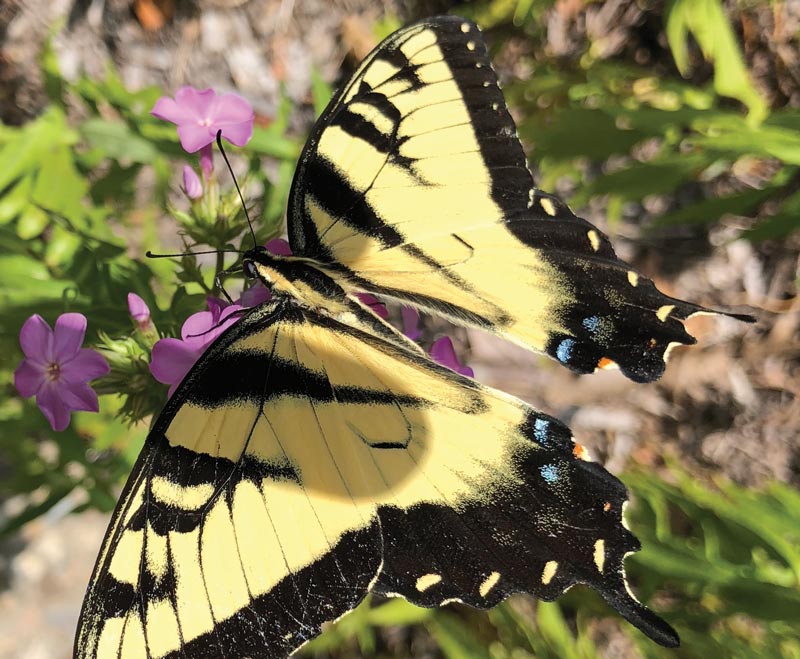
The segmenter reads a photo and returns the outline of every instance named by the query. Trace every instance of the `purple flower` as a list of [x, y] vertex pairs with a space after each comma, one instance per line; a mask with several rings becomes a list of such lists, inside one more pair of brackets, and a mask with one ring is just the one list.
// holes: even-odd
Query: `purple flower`
[[245, 308], [238, 304], [227, 305], [224, 301], [210, 297], [206, 300], [210, 310], [193, 314], [184, 323], [181, 330], [181, 339], [165, 338], [158, 341], [153, 347], [150, 366], [151, 373], [159, 382], [171, 385], [167, 395], [171, 396], [190, 369], [210, 344], [241, 317], [240, 311]]
[[192, 87], [186, 86], [178, 90], [174, 99], [165, 96], [158, 99], [151, 112], [153, 116], [176, 124], [181, 144], [185, 151], [192, 153], [214, 142], [217, 132], [221, 129], [223, 137], [236, 146], [244, 146], [252, 136], [254, 120], [254, 112], [252, 106], [241, 96], [231, 93], [219, 95], [212, 89], [198, 90]]
[[403, 323], [403, 332], [407, 337], [413, 341], [416, 341], [423, 335], [418, 325], [420, 317], [416, 309], [406, 306], [401, 306], [401, 315]]
[[361, 302], [363, 304], [371, 309], [373, 313], [374, 313], [386, 321], [389, 316], [388, 310], [384, 304], [374, 296], [368, 293], [355, 293]]
[[283, 256], [291, 256], [293, 253], [289, 242], [281, 238], [275, 238], [270, 240], [265, 244], [265, 248], [274, 255]]
[[445, 336], [436, 340], [432, 345], [430, 351], [430, 355], [434, 361], [465, 376], [474, 377], [474, 372], [469, 366], [465, 366], [461, 364], [455, 351], [451, 339]]
[[183, 191], [190, 200], [195, 200], [201, 198], [203, 194], [202, 182], [192, 167], [185, 165], [183, 169]]
[[16, 370], [14, 376], [15, 386], [22, 397], [36, 396], [36, 403], [54, 430], [61, 431], [69, 425], [71, 411], [99, 411], [97, 393], [86, 383], [109, 372], [109, 366], [104, 357], [94, 350], [81, 347], [85, 336], [87, 318], [79, 313], [66, 313], [59, 316], [54, 331], [38, 313], [30, 317], [23, 325], [20, 332], [20, 342], [25, 358]]
[[142, 298], [131, 291], [127, 297], [128, 310], [130, 315], [138, 327], [142, 331], [146, 331], [152, 328], [151, 317], [149, 308]]

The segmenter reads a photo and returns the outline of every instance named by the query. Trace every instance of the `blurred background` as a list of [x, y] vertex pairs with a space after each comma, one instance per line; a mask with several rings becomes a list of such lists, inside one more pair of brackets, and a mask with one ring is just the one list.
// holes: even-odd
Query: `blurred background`
[[[31, 401], [18, 398], [12, 374], [20, 360], [19, 327], [34, 312], [52, 321], [67, 308], [89, 315], [91, 337], [131, 334], [125, 298], [130, 290], [147, 298], [160, 331], [174, 336], [186, 316], [202, 307], [203, 291], [177, 279], [173, 262], [143, 260], [143, 252], [180, 249], [175, 220], [164, 211], [186, 204], [178, 189], [180, 165], [192, 161], [180, 150], [173, 128], [148, 116], [155, 100], [185, 84], [239, 92], [256, 107], [257, 133], [233, 163], [247, 181], [260, 233], [278, 235], [295, 162], [310, 126], [336, 86], [383, 36], [410, 21], [444, 11], [470, 17], [482, 26], [539, 187], [561, 196], [572, 208], [607, 232], [619, 254], [670, 294], [705, 305], [757, 315], [756, 326], [716, 317], [693, 318], [690, 328], [700, 344], [674, 351], [664, 379], [650, 385], [635, 385], [613, 370], [578, 378], [553, 363], [474, 332], [455, 330], [436, 318], [422, 318], [427, 343], [446, 330], [480, 381], [509, 391], [567, 422], [596, 459], [622, 478], [632, 493], [628, 522], [645, 547], [626, 562], [635, 592], [680, 631], [684, 645], [674, 652], [657, 647], [615, 615], [593, 592], [577, 586], [555, 604], [516, 596], [487, 614], [454, 605], [438, 610], [419, 610], [399, 601], [370, 601], [301, 651], [307, 657], [444, 657], [448, 659], [800, 657], [800, 387], [797, 292], [800, 215], [800, 2], [775, 0], [487, 0], [465, 3], [401, 0], [4, 0], [0, 5], [0, 543], [0, 658], [68, 658], [84, 590], [114, 501], [146, 434], [148, 421], [120, 397], [102, 396], [100, 414], [77, 413], [67, 431], [54, 433]], [[151, 380], [147, 384], [155, 410], [167, 393]]]

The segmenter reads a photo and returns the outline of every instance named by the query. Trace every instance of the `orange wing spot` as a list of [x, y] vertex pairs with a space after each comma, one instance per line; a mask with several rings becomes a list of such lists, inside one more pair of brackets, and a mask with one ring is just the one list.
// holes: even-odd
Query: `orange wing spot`
[[655, 348], [657, 344], [657, 342], [655, 338], [651, 338], [649, 341], [649, 344], [650, 348]]
[[597, 369], [605, 369], [614, 367], [616, 364], [614, 361], [606, 357], [602, 357], [599, 361], [597, 365]]
[[604, 512], [608, 512], [611, 508], [611, 503], [609, 502], [605, 502], [603, 508]]
[[582, 445], [576, 442], [574, 443], [573, 452], [574, 457], [585, 461], [589, 461], [589, 457], [587, 449]]

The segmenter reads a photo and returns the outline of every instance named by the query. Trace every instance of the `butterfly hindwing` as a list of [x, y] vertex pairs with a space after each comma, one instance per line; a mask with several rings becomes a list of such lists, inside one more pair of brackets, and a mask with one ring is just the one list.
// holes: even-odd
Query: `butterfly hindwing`
[[290, 196], [289, 235], [295, 253], [318, 260], [354, 288], [390, 296], [498, 334], [507, 339], [548, 354], [575, 371], [583, 373], [617, 364], [628, 377], [638, 381], [656, 380], [662, 374], [670, 345], [694, 343], [681, 322], [702, 308], [661, 294], [652, 283], [618, 259], [604, 234], [574, 214], [559, 200], [536, 189], [480, 32], [474, 24], [457, 17], [439, 17], [409, 26], [389, 37], [365, 61], [320, 117], [301, 157]]
[[676, 643], [673, 631], [627, 592], [622, 561], [639, 544], [622, 523], [625, 487], [598, 465], [583, 459], [566, 426], [517, 400], [439, 367], [417, 353], [314, 312], [286, 298], [256, 308], [220, 338], [198, 362], [156, 422], [117, 511], [100, 556], [82, 614], [76, 656], [133, 659], [192, 657], [281, 658], [318, 633], [321, 624], [350, 610], [370, 591], [400, 595], [426, 607], [457, 599], [484, 608], [519, 590], [551, 600], [575, 583], [589, 584], [641, 629], [663, 643]]

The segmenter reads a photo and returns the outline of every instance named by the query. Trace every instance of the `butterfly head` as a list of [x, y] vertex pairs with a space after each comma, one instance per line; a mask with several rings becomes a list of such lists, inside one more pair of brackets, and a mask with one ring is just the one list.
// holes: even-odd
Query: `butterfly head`
[[345, 291], [329, 276], [316, 267], [312, 261], [303, 257], [287, 255], [276, 255], [263, 247], [259, 246], [247, 251], [244, 255], [242, 267], [246, 277], [259, 280], [276, 295], [290, 297], [293, 301], [315, 309], [336, 313], [346, 298]]

